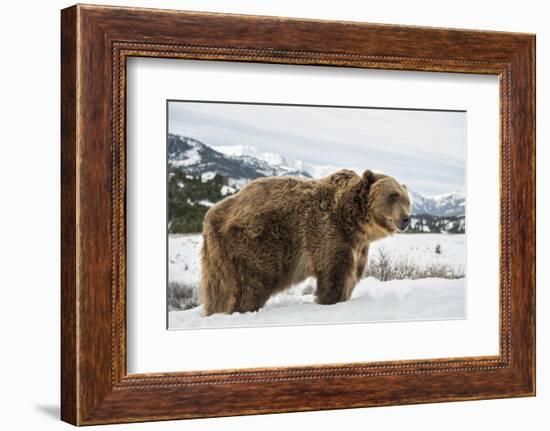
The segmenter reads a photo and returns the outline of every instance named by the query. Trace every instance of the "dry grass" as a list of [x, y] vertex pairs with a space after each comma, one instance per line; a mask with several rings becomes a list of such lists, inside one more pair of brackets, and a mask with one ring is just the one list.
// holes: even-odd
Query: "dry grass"
[[462, 267], [458, 269], [452, 266], [443, 264], [432, 264], [425, 266], [420, 266], [406, 259], [399, 259], [391, 258], [384, 250], [379, 250], [378, 255], [371, 258], [365, 275], [373, 277], [383, 281], [398, 279], [411, 279], [434, 278], [456, 279], [465, 277]]
[[190, 309], [198, 306], [197, 288], [195, 286], [177, 282], [170, 282], [168, 288], [168, 311], [177, 311]]

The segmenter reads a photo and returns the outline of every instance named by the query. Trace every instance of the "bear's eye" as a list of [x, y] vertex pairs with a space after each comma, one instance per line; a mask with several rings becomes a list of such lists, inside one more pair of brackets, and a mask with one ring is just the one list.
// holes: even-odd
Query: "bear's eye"
[[397, 201], [399, 198], [399, 193], [395, 192], [394, 192], [390, 194], [390, 200], [393, 202]]

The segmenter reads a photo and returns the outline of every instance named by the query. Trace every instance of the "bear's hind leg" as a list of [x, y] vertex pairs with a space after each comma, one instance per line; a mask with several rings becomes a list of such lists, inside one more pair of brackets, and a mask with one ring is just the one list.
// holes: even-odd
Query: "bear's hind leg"
[[229, 276], [223, 279], [220, 277], [211, 277], [203, 276], [201, 281], [200, 290], [200, 301], [204, 306], [204, 315], [208, 316], [215, 313], [220, 313], [231, 314], [237, 310], [238, 288], [235, 283], [231, 281]]
[[263, 307], [271, 295], [272, 289], [266, 287], [265, 281], [248, 273], [246, 276], [242, 276], [242, 280], [240, 283], [239, 296], [236, 302], [236, 311], [243, 312], [252, 312], [257, 311]]
[[205, 230], [201, 261], [201, 278], [199, 292], [199, 297], [200, 301], [204, 306], [204, 314], [207, 316], [216, 313], [223, 313], [230, 314], [237, 311], [237, 300], [239, 296], [239, 287], [236, 279], [237, 274], [230, 260], [224, 250], [223, 243], [216, 236], [212, 235], [208, 225]]

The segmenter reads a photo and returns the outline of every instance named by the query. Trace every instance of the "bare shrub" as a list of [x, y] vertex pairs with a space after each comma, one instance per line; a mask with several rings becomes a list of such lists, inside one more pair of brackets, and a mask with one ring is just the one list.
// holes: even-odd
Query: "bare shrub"
[[168, 311], [176, 311], [187, 310], [199, 306], [196, 286], [178, 282], [170, 282], [168, 286], [167, 300], [168, 304]]
[[454, 279], [461, 278], [465, 277], [464, 271], [462, 267], [458, 268], [449, 265], [439, 264], [432, 264], [425, 267], [424, 266], [420, 272], [419, 271], [420, 277], [417, 278], [439, 278]]
[[462, 268], [456, 268], [447, 264], [432, 264], [421, 266], [416, 263], [412, 262], [407, 259], [401, 259], [391, 258], [384, 250], [380, 249], [377, 256], [372, 257], [369, 261], [368, 267], [366, 272], [366, 276], [370, 276], [383, 281], [398, 279], [444, 278], [449, 279], [463, 278], [465, 276]]

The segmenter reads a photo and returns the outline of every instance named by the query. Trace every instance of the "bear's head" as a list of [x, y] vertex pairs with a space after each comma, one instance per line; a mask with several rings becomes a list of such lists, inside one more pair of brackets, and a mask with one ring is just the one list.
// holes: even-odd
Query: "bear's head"
[[397, 232], [402, 232], [409, 226], [412, 207], [408, 191], [405, 185], [400, 183], [393, 177], [386, 175], [374, 173], [367, 169], [363, 174], [362, 179], [368, 191], [367, 205], [368, 225], [377, 232], [377, 236], [385, 236]]

